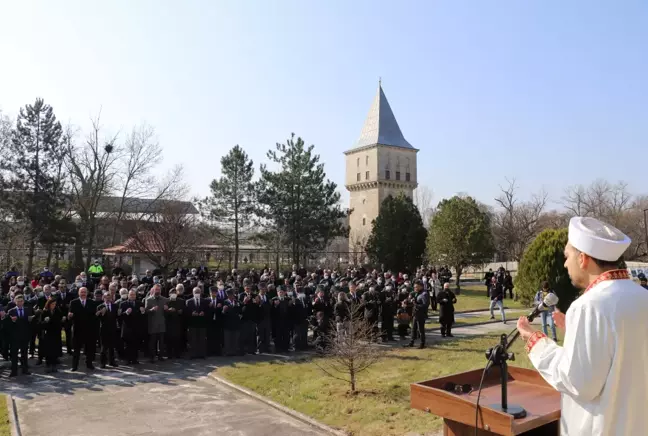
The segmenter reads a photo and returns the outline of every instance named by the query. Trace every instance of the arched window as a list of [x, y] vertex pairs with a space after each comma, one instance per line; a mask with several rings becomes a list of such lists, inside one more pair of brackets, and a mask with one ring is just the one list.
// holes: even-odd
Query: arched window
[[367, 155], [365, 159], [365, 162], [368, 167], [369, 164], [369, 156]]
[[357, 167], [359, 167], [360, 163], [360, 159], [358, 156], [357, 161]]
[[362, 225], [365, 226], [366, 224], [366, 218], [363, 217], [362, 221]]

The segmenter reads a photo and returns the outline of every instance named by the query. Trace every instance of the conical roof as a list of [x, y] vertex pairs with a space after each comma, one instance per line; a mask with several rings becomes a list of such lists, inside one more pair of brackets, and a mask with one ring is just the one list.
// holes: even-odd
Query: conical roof
[[415, 149], [404, 137], [394, 115], [385, 95], [380, 82], [379, 87], [364, 124], [359, 138], [354, 148], [360, 148], [378, 144], [411, 149]]

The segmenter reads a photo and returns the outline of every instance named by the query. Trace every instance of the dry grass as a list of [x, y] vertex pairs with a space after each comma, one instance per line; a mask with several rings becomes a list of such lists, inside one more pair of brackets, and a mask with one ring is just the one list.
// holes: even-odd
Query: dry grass
[[0, 395], [0, 436], [10, 436], [11, 434], [8, 408], [6, 406], [6, 396], [1, 394]]
[[[410, 408], [409, 387], [411, 383], [483, 367], [485, 363], [484, 351], [498, 342], [498, 334], [440, 342], [422, 350], [414, 349], [388, 349], [378, 363], [359, 376], [358, 395], [348, 395], [349, 387], [342, 382], [326, 377], [310, 358], [299, 361], [279, 361], [239, 364], [218, 369], [218, 373], [233, 382], [251, 389], [262, 395], [314, 418], [330, 426], [344, 430], [356, 436], [399, 436], [410, 432], [425, 433], [439, 429], [442, 423], [441, 419]], [[516, 354], [514, 365], [530, 368], [530, 362], [522, 349], [524, 345], [519, 341], [512, 347]]]

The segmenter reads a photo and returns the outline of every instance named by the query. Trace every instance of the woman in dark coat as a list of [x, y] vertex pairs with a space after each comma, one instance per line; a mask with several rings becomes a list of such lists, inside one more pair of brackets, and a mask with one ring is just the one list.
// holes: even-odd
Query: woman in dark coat
[[43, 332], [41, 339], [43, 342], [40, 348], [43, 352], [47, 367], [46, 373], [57, 372], [56, 367], [62, 347], [62, 341], [61, 336], [63, 315], [61, 311], [57, 306], [57, 298], [50, 298], [46, 303], [40, 317], [40, 327]]
[[457, 301], [455, 294], [450, 289], [448, 283], [445, 283], [443, 289], [437, 295], [437, 302], [439, 305], [439, 322], [441, 325], [441, 331], [442, 337], [454, 337], [451, 333], [451, 328], [454, 322], [454, 305]]

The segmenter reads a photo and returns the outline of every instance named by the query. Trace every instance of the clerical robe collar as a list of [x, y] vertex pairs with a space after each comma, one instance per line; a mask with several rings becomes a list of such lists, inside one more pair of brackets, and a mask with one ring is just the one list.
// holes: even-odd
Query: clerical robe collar
[[626, 269], [619, 269], [607, 271], [599, 275], [594, 281], [590, 283], [586, 290], [585, 289], [584, 294], [597, 285], [605, 281], [616, 280], [623, 280], [630, 279], [630, 275]]

